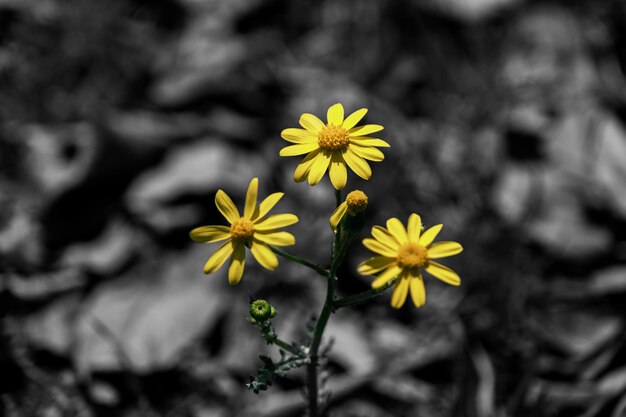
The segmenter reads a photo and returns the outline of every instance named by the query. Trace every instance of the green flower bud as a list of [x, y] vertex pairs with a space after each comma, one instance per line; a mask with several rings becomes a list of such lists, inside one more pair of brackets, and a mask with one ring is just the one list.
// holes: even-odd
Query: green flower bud
[[275, 317], [277, 313], [276, 309], [270, 304], [264, 300], [261, 299], [253, 301], [250, 305], [250, 317], [258, 321], [264, 321], [271, 318]]

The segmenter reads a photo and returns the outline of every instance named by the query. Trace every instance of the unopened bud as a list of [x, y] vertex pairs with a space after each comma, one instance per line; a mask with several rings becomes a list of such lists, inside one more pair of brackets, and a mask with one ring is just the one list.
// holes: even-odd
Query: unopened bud
[[364, 212], [368, 205], [368, 199], [367, 195], [363, 192], [359, 190], [354, 190], [347, 195], [346, 199], [347, 207], [347, 211], [349, 215], [354, 216], [360, 213]]
[[264, 321], [271, 318], [275, 317], [278, 311], [270, 304], [264, 300], [260, 299], [253, 301], [250, 305], [250, 317], [258, 321]]
[[368, 205], [368, 198], [366, 194], [359, 190], [356, 190], [349, 193], [346, 198], [347, 208], [347, 215], [344, 217], [342, 225], [343, 230], [353, 234], [359, 233], [363, 229], [365, 218], [365, 211]]

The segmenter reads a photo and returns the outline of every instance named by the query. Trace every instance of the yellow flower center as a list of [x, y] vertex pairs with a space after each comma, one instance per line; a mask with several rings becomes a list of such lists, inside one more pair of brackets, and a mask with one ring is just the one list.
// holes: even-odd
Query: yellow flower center
[[232, 223], [230, 229], [231, 237], [236, 240], [244, 241], [248, 239], [253, 236], [254, 232], [254, 225], [249, 219], [241, 218]]
[[364, 211], [367, 207], [368, 203], [368, 198], [366, 194], [359, 190], [356, 190], [349, 193], [346, 198], [346, 202], [348, 210], [348, 214], [353, 216]]
[[341, 126], [331, 125], [327, 125], [322, 128], [318, 134], [318, 144], [320, 148], [330, 150], [336, 150], [341, 149], [347, 146], [349, 142], [349, 132]]
[[400, 247], [397, 256], [397, 261], [400, 267], [405, 268], [421, 268], [425, 266], [428, 262], [428, 251], [425, 247], [415, 243], [409, 242]]

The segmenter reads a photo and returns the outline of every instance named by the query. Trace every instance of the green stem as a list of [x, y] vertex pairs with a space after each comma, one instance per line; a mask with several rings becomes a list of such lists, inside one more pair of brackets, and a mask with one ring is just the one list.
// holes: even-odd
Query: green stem
[[315, 327], [313, 338], [309, 350], [309, 356], [311, 360], [307, 367], [307, 379], [309, 403], [309, 417], [318, 417], [318, 383], [317, 378], [318, 352], [322, 336], [329, 318], [332, 311], [332, 302], [334, 297], [335, 281], [334, 276], [327, 279], [328, 284], [325, 302]]
[[[309, 356], [311, 360], [307, 367], [307, 378], [309, 409], [309, 417], [318, 417], [318, 384], [317, 377], [318, 353], [324, 331], [333, 310], [335, 287], [335, 275], [345, 253], [345, 248], [349, 242], [341, 240], [341, 232], [339, 229], [335, 235], [334, 243], [331, 248], [331, 265], [327, 279], [327, 289], [325, 301], [319, 317], [316, 323], [313, 335], [309, 349]], [[341, 192], [338, 190], [335, 191], [337, 207], [341, 204]]]
[[317, 265], [307, 261], [294, 255], [292, 255], [270, 245], [267, 246], [276, 254], [297, 263], [307, 267], [313, 270], [322, 276], [327, 277], [331, 274], [329, 271]]
[[335, 281], [335, 274], [339, 263], [339, 259], [337, 259], [331, 268], [330, 275], [327, 280], [327, 292], [323, 308], [317, 321], [309, 351], [310, 355], [316, 358], [316, 357], [324, 330], [331, 312], [332, 312], [332, 305], [334, 301]]
[[272, 343], [286, 351], [287, 351], [294, 355], [301, 355], [301, 352], [300, 352], [293, 346], [287, 342], [279, 338], [276, 338]]
[[343, 298], [335, 300], [333, 303], [333, 312], [341, 308], [347, 307], [360, 304], [368, 301], [379, 296], [387, 289], [394, 285], [395, 280], [389, 282], [382, 287], [377, 289], [372, 289], [367, 291]]

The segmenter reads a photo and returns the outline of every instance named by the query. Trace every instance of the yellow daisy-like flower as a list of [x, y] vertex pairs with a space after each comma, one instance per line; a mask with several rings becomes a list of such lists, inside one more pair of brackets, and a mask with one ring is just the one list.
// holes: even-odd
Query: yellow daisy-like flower
[[294, 181], [300, 182], [307, 178], [310, 185], [318, 184], [328, 169], [331, 182], [336, 190], [340, 190], [345, 187], [347, 180], [347, 170], [346, 165], [360, 177], [368, 181], [372, 174], [368, 161], [378, 162], [384, 160], [384, 154], [376, 147], [389, 147], [388, 143], [380, 139], [366, 136], [384, 129], [382, 125], [370, 124], [356, 127], [357, 123], [364, 117], [368, 110], [363, 108], [356, 111], [344, 119], [344, 107], [338, 103], [330, 107], [327, 112], [327, 125], [313, 114], [305, 113], [300, 116], [299, 123], [305, 129], [295, 128], [289, 128], [282, 131], [280, 136], [285, 140], [294, 144], [283, 148], [280, 152], [280, 156], [291, 156], [306, 155], [294, 172]]
[[372, 283], [373, 289], [381, 288], [391, 280], [398, 276], [392, 293], [391, 304], [393, 308], [401, 308], [410, 292], [413, 303], [419, 308], [425, 304], [426, 296], [421, 269], [448, 284], [456, 286], [460, 285], [460, 276], [451, 269], [432, 260], [447, 257], [461, 253], [463, 249], [459, 243], [450, 241], [433, 242], [443, 225], [436, 225], [423, 232], [420, 216], [414, 213], [409, 216], [407, 228], [396, 218], [389, 219], [386, 224], [387, 228], [379, 226], [374, 226], [371, 231], [374, 239], [368, 238], [363, 240], [364, 246], [379, 255], [371, 258], [358, 266], [358, 272], [364, 275], [371, 275], [381, 272]]
[[336, 231], [338, 225], [346, 214], [353, 217], [366, 210], [368, 203], [368, 198], [366, 194], [359, 190], [354, 190], [348, 194], [344, 202], [341, 203], [335, 210], [331, 216], [329, 222], [332, 230]]
[[235, 285], [239, 283], [243, 275], [245, 259], [245, 247], [247, 246], [258, 263], [268, 270], [275, 270], [278, 265], [278, 259], [267, 245], [286, 246], [295, 244], [295, 237], [290, 233], [275, 229], [288, 226], [298, 222], [298, 218], [293, 214], [284, 214], [266, 215], [285, 194], [281, 192], [271, 194], [257, 206], [258, 178], [252, 178], [247, 191], [243, 217], [239, 214], [238, 210], [228, 195], [220, 189], [216, 194], [215, 202], [218, 209], [230, 224], [230, 226], [204, 226], [193, 229], [190, 233], [191, 239], [197, 242], [208, 243], [226, 240], [208, 260], [204, 266], [204, 274], [210, 274], [216, 271], [231, 257], [228, 277], [230, 285]]

